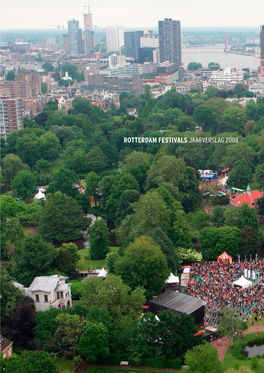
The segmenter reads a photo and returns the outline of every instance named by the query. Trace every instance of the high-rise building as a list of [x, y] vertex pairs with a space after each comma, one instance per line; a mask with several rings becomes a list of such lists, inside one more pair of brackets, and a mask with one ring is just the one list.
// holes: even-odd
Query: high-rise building
[[143, 37], [144, 33], [143, 31], [136, 31], [134, 32], [124, 32], [124, 39], [125, 51], [125, 55], [128, 57], [132, 57], [136, 59], [138, 59], [138, 48], [140, 48], [140, 38]]
[[110, 52], [116, 52], [120, 53], [121, 52], [121, 48], [124, 44], [124, 28], [125, 27], [116, 25], [117, 26], [107, 26], [106, 29], [106, 34], [107, 50], [108, 54]]
[[80, 28], [79, 27], [79, 21], [74, 19], [69, 21], [68, 20], [68, 25], [69, 45], [69, 52], [73, 54], [81, 54], [83, 53], [82, 42], [82, 32]]
[[177, 68], [178, 70], [182, 63], [181, 42], [181, 25], [180, 21], [169, 19], [171, 18], [165, 18], [165, 21], [158, 21], [159, 33], [159, 37], [160, 59], [161, 62], [166, 62], [166, 61], [177, 64]]
[[83, 15], [84, 17], [84, 29], [88, 29], [93, 30], [93, 24], [92, 17], [92, 13], [88, 13]]
[[83, 15], [84, 17], [84, 32], [83, 36], [84, 40], [84, 53], [87, 55], [89, 55], [92, 50], [93, 52], [94, 48], [94, 35], [93, 28], [92, 13], [89, 12], [89, 13]]
[[260, 53], [261, 65], [264, 69], [264, 25], [260, 26]]
[[6, 139], [9, 134], [15, 131], [19, 130], [23, 128], [23, 121], [21, 113], [21, 99], [19, 98], [1, 98], [0, 101], [0, 136], [5, 138]]

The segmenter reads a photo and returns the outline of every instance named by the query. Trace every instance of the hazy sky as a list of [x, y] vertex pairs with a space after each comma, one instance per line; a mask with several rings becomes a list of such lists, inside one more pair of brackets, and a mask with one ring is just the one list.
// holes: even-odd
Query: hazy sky
[[[260, 24], [264, 24], [264, 0], [151, 0], [91, 0], [90, 2], [93, 19], [94, 24], [100, 27], [117, 24], [122, 25], [128, 28], [137, 27], [157, 27], [158, 21], [167, 18], [172, 18], [177, 20], [181, 20], [182, 27], [198, 27], [202, 26], [215, 27], [221, 26], [234, 27], [259, 27]], [[83, 7], [89, 3], [82, 0], [0, 0], [0, 29], [14, 29], [45, 28], [49, 25], [55, 25], [59, 24], [67, 27], [67, 21], [74, 18], [80, 21], [80, 27], [83, 27], [83, 14], [88, 9]]]

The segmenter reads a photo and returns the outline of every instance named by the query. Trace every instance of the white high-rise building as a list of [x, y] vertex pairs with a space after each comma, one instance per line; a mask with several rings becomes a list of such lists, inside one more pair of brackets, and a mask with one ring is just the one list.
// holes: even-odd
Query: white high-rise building
[[124, 28], [125, 27], [116, 25], [114, 26], [108, 26], [107, 25], [106, 30], [107, 52], [116, 52], [120, 53], [121, 52], [121, 48], [124, 44]]

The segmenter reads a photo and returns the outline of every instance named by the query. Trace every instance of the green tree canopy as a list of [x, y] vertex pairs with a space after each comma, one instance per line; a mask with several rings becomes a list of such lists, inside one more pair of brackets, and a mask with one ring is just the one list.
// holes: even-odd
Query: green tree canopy
[[185, 363], [188, 367], [188, 369], [193, 373], [206, 373], [211, 372], [218, 373], [222, 372], [221, 366], [221, 362], [219, 361], [217, 349], [209, 343], [202, 345], [196, 346], [191, 350], [187, 351], [185, 358]]
[[197, 69], [202, 68], [202, 64], [200, 63], [194, 62], [190, 62], [187, 67], [189, 71], [190, 70], [199, 70]]
[[109, 336], [107, 327], [103, 323], [99, 322], [93, 323], [95, 322], [89, 322], [84, 326], [82, 334], [80, 338], [80, 342], [77, 347], [81, 353], [87, 361], [96, 362], [98, 357], [107, 357], [109, 354]]
[[115, 271], [117, 275], [120, 275], [125, 284], [129, 285], [132, 289], [136, 289], [138, 287], [145, 289], [145, 294], [148, 301], [155, 295], [159, 295], [164, 287], [165, 281], [169, 275], [169, 271], [166, 259], [160, 248], [151, 237], [143, 236], [138, 238], [124, 250], [124, 254], [117, 259], [115, 263]]
[[14, 71], [12, 71], [14, 70], [10, 71], [6, 74], [5, 79], [9, 81], [13, 81], [16, 77], [16, 75]]
[[142, 306], [145, 301], [144, 290], [139, 288], [132, 291], [130, 287], [124, 284], [119, 276], [108, 274], [105, 280], [97, 277], [93, 278], [89, 278], [82, 283], [82, 296], [80, 301], [89, 311], [94, 306], [98, 306], [107, 310], [113, 318], [119, 319], [125, 316], [129, 315], [136, 320], [142, 311]]
[[30, 168], [25, 164], [23, 163], [21, 159], [17, 155], [13, 154], [9, 154], [5, 156], [2, 161], [2, 166], [4, 170], [4, 178], [9, 182], [16, 176], [18, 172], [23, 170], [27, 170]]
[[233, 339], [235, 335], [238, 330], [242, 330], [242, 331], [247, 329], [247, 325], [240, 317], [236, 317], [236, 311], [233, 309], [227, 310], [229, 309], [222, 309], [222, 315], [219, 319], [218, 330], [222, 333], [220, 334], [225, 335], [229, 338], [232, 347], [233, 345]]
[[91, 260], [96, 260], [105, 259], [106, 256], [109, 251], [109, 239], [108, 241], [109, 232], [106, 223], [101, 219], [94, 221], [94, 223], [90, 229], [90, 236], [89, 234], [90, 242], [90, 256]]
[[76, 244], [70, 243], [64, 243], [58, 250], [58, 254], [56, 260], [56, 268], [63, 273], [64, 273], [71, 278], [78, 278], [78, 272], [76, 271], [77, 267], [77, 264], [81, 257], [78, 253], [78, 248]]
[[81, 237], [82, 233], [80, 232], [87, 226], [87, 222], [83, 215], [83, 211], [76, 201], [71, 197], [61, 193], [62, 192], [57, 192], [47, 196], [47, 201], [45, 202], [42, 214], [40, 221], [40, 226], [39, 231], [43, 236], [46, 240], [54, 242], [66, 242], [73, 241]]
[[64, 168], [60, 168], [58, 172], [55, 174], [54, 179], [47, 189], [47, 194], [52, 193], [58, 192], [58, 191], [72, 197], [75, 197], [78, 193], [78, 191], [75, 184], [76, 184], [78, 180], [78, 176], [72, 171]]
[[12, 181], [12, 188], [16, 194], [18, 198], [32, 198], [36, 191], [36, 178], [34, 174], [31, 172], [26, 170], [24, 171], [19, 171]]

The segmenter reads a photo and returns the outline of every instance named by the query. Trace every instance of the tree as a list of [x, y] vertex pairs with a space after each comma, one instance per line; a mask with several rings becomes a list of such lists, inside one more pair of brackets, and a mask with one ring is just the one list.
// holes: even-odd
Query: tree
[[[166, 206], [162, 197], [155, 191], [148, 191], [145, 195], [141, 195], [139, 201], [134, 203], [133, 202], [132, 206], [134, 213], [126, 217], [121, 224], [120, 228], [118, 230], [118, 236], [120, 240], [125, 240], [127, 236], [130, 236], [132, 240], [136, 237], [143, 235], [155, 228], [160, 228], [167, 233], [170, 223], [170, 210]], [[128, 231], [126, 231], [126, 227], [128, 227]]]
[[247, 325], [240, 317], [236, 315], [236, 311], [233, 309], [227, 310], [229, 309], [222, 309], [222, 316], [219, 317], [219, 321], [218, 328], [222, 335], [226, 335], [229, 339], [231, 344], [231, 347], [233, 347], [233, 339], [238, 330], [242, 330], [242, 331], [247, 329]]
[[75, 172], [72, 171], [64, 168], [60, 168], [58, 172], [55, 174], [54, 179], [47, 189], [47, 194], [52, 193], [58, 192], [58, 191], [68, 196], [75, 197], [78, 193], [78, 191], [75, 184], [77, 183], [78, 179], [78, 177]]
[[193, 247], [191, 235], [191, 231], [186, 219], [186, 215], [183, 211], [179, 210], [175, 212], [175, 220], [173, 226], [169, 231], [169, 236], [173, 243], [175, 247], [180, 247], [188, 249]]
[[228, 226], [233, 226], [238, 227], [239, 225], [238, 208], [232, 205], [231, 205], [227, 207], [225, 213], [224, 212], [225, 225]]
[[219, 67], [220, 69], [220, 67], [219, 63], [214, 62], [210, 62], [208, 65], [208, 67], [214, 66], [215, 67]]
[[208, 227], [211, 219], [209, 214], [205, 212], [201, 211], [199, 211], [192, 216], [191, 221], [191, 226], [196, 229], [200, 230], [206, 227]]
[[243, 84], [241, 83], [237, 84], [234, 88], [234, 93], [238, 98], [241, 97], [242, 94], [245, 90], [245, 88]]
[[36, 191], [36, 178], [34, 174], [32, 172], [28, 171], [20, 171], [14, 178], [12, 182], [12, 188], [15, 192], [18, 198], [32, 198]]
[[133, 213], [133, 209], [132, 205], [133, 203], [138, 201], [140, 197], [140, 193], [136, 190], [124, 190], [121, 195], [119, 199], [119, 202], [118, 207], [116, 213], [116, 219], [119, 224], [124, 220], [126, 216], [131, 214]]
[[210, 129], [214, 127], [215, 120], [213, 114], [213, 112], [211, 108], [205, 105], [198, 105], [194, 110], [193, 114], [193, 118], [197, 124], [203, 128], [203, 130], [207, 131]]
[[22, 294], [20, 290], [13, 285], [13, 281], [14, 281], [6, 269], [1, 266], [0, 276], [1, 280], [0, 282], [1, 300], [1, 321], [5, 318], [15, 310], [17, 302], [22, 296]]
[[85, 158], [87, 166], [87, 169], [90, 171], [99, 171], [105, 168], [107, 164], [106, 162], [106, 158], [102, 151], [99, 147], [95, 146], [87, 153], [87, 154]]
[[22, 241], [18, 243], [14, 250], [15, 259], [14, 262], [15, 271], [18, 278], [25, 279], [24, 281], [28, 280], [27, 282], [31, 283], [34, 277], [43, 275], [47, 274], [51, 267], [51, 266], [57, 255], [56, 248], [52, 245], [43, 241], [42, 237], [38, 234], [36, 235], [27, 237]]
[[42, 64], [42, 68], [46, 71], [50, 72], [54, 71], [54, 67], [52, 63], [48, 61], [46, 61]]
[[26, 163], [31, 167], [33, 167], [37, 161], [38, 160], [42, 158], [41, 156], [41, 152], [40, 148], [39, 139], [34, 133], [29, 134], [25, 133], [22, 137], [18, 137], [16, 143], [15, 147], [17, 154], [21, 159], [24, 163]]
[[138, 288], [132, 291], [130, 287], [124, 284], [119, 276], [108, 274], [105, 280], [97, 277], [93, 278], [89, 278], [84, 282], [82, 282], [82, 295], [80, 303], [89, 310], [94, 306], [98, 306], [107, 310], [112, 317], [116, 319], [120, 319], [129, 314], [133, 319], [137, 319], [139, 314], [142, 312], [142, 306], [145, 301], [144, 293], [143, 289]]
[[196, 346], [191, 350], [187, 351], [185, 358], [185, 363], [188, 367], [188, 369], [193, 373], [206, 373], [211, 372], [218, 373], [222, 372], [221, 367], [221, 363], [219, 360], [217, 350], [215, 347], [208, 343], [202, 345]]
[[165, 281], [169, 275], [169, 271], [166, 259], [159, 246], [155, 243], [153, 239], [147, 236], [143, 236], [138, 238], [124, 250], [124, 254], [117, 259], [115, 263], [115, 271], [117, 275], [120, 275], [125, 284], [129, 285], [132, 289], [136, 289], [138, 287], [145, 289], [145, 294], [148, 301], [155, 295], [159, 295], [164, 287]]
[[94, 223], [90, 229], [90, 256], [91, 260], [96, 260], [105, 259], [106, 255], [109, 251], [109, 239], [108, 241], [109, 232], [106, 223], [101, 219], [94, 221]]
[[42, 158], [49, 161], [53, 161], [58, 158], [60, 146], [59, 141], [55, 134], [51, 132], [44, 133], [46, 134], [41, 135], [39, 139]]
[[13, 81], [16, 77], [16, 75], [14, 71], [12, 71], [14, 70], [10, 71], [6, 74], [5, 79], [9, 81]]
[[71, 278], [78, 278], [78, 273], [76, 270], [78, 261], [79, 261], [81, 257], [78, 253], [78, 249], [76, 244], [71, 243], [65, 243], [59, 248], [58, 253], [56, 260], [56, 268], [60, 271], [64, 273]]
[[232, 106], [224, 111], [222, 117], [223, 121], [227, 122], [229, 124], [231, 131], [236, 132], [240, 133], [238, 134], [243, 134], [244, 127], [246, 122], [246, 114], [244, 109], [239, 107]]
[[217, 92], [219, 91], [218, 88], [217, 88], [214, 86], [208, 86], [205, 91], [204, 93], [208, 98], [212, 98], [216, 96]]
[[255, 179], [260, 185], [262, 188], [264, 185], [264, 164], [261, 164], [256, 167], [254, 177]]
[[59, 352], [63, 354], [64, 357], [68, 357], [76, 355], [77, 350], [77, 346], [80, 340], [80, 338], [83, 328], [86, 324], [87, 321], [81, 316], [77, 315], [73, 315], [63, 312], [65, 313], [59, 313], [56, 317], [55, 321], [57, 324], [57, 328], [52, 339], [52, 345], [54, 349], [58, 349]]
[[5, 180], [9, 181], [8, 182], [12, 181], [15, 176], [16, 176], [18, 172], [23, 170], [27, 170], [30, 168], [25, 164], [23, 163], [21, 159], [17, 155], [13, 154], [9, 154], [5, 156], [2, 161], [2, 165], [4, 170], [4, 174]]
[[240, 143], [229, 146], [228, 145], [226, 157], [224, 157], [223, 162], [226, 166], [233, 167], [236, 161], [243, 160], [247, 163], [250, 168], [253, 168], [254, 164], [254, 158], [255, 154], [253, 149], [247, 144], [240, 142]]
[[43, 208], [41, 204], [37, 202], [33, 202], [25, 206], [25, 210], [20, 213], [19, 214], [20, 219], [23, 219], [26, 224], [29, 224], [38, 225], [39, 223]]
[[222, 226], [224, 223], [224, 210], [222, 206], [218, 205], [214, 207], [212, 214], [211, 220], [214, 226], [218, 227], [218, 228]]
[[18, 201], [17, 201], [12, 197], [8, 195], [1, 195], [0, 199], [1, 217], [4, 218], [9, 218], [18, 216], [21, 213], [25, 210], [26, 206], [24, 202]]
[[96, 206], [96, 202], [99, 192], [99, 184], [100, 178], [95, 172], [91, 172], [87, 174], [85, 178], [85, 185], [86, 183], [85, 194], [89, 197], [94, 197], [95, 204]]
[[107, 327], [103, 323], [99, 322], [95, 323], [93, 322], [89, 322], [84, 326], [82, 334], [80, 338], [80, 342], [77, 347], [81, 353], [87, 361], [96, 362], [98, 357], [107, 357], [109, 354], [109, 339]]
[[39, 312], [36, 313], [36, 318], [37, 324], [35, 328], [35, 335], [36, 339], [40, 341], [40, 346], [49, 351], [49, 350], [52, 351], [53, 338], [56, 331], [58, 327], [58, 323], [56, 317], [62, 312], [60, 309], [54, 308], [50, 308], [50, 309], [45, 311]]
[[133, 152], [127, 155], [121, 165], [121, 168], [122, 172], [129, 172], [136, 167], [141, 164], [146, 164], [146, 165], [150, 164], [152, 157], [150, 154], [138, 151], [133, 151]]
[[252, 177], [252, 172], [246, 161], [243, 159], [239, 159], [241, 160], [236, 161], [231, 171], [230, 170], [228, 181], [230, 185], [234, 185], [237, 187], [241, 188], [245, 188], [249, 183]]
[[31, 351], [23, 350], [19, 355], [15, 354], [8, 358], [2, 359], [1, 365], [5, 372], [6, 373], [47, 373], [45, 372], [53, 373], [57, 373], [59, 372], [54, 362], [54, 358], [51, 357], [47, 352], [43, 351]]
[[21, 346], [27, 349], [34, 338], [34, 329], [36, 325], [35, 314], [35, 308], [34, 303], [31, 298], [25, 297], [19, 300], [13, 312], [9, 315], [8, 315], [4, 321], [5, 327], [3, 330], [3, 335], [14, 342], [16, 346]]
[[197, 69], [202, 68], [202, 64], [200, 63], [194, 62], [190, 62], [187, 67], [188, 70], [199, 70]]
[[241, 240], [240, 245], [241, 251], [241, 255], [259, 254], [261, 249], [261, 243], [260, 241], [257, 233], [253, 227], [245, 226], [244, 226], [241, 231]]
[[183, 357], [188, 350], [204, 342], [202, 336], [194, 336], [197, 331], [197, 327], [194, 322], [194, 318], [186, 314], [182, 314], [180, 318], [175, 315], [173, 315], [171, 311], [163, 311], [158, 314], [159, 321], [155, 319], [155, 316], [151, 313], [146, 313], [139, 319], [135, 328], [132, 334], [131, 343], [129, 349], [132, 353], [130, 358], [140, 363], [143, 357], [163, 358], [165, 359], [172, 358]]
[[46, 93], [47, 93], [48, 88], [47, 83], [43, 82], [41, 82], [41, 93], [45, 94]]
[[43, 236], [46, 240], [54, 242], [68, 242], [72, 240], [74, 241], [82, 236], [81, 230], [85, 229], [87, 222], [83, 215], [82, 209], [74, 199], [60, 192], [55, 193], [47, 196], [47, 200], [45, 203], [40, 221], [40, 226], [39, 231]]
[[245, 203], [243, 204], [238, 209], [238, 218], [239, 222], [238, 225], [241, 229], [246, 226], [249, 226], [254, 228], [257, 233], [259, 229], [259, 226], [255, 209], [250, 207], [246, 204]]

